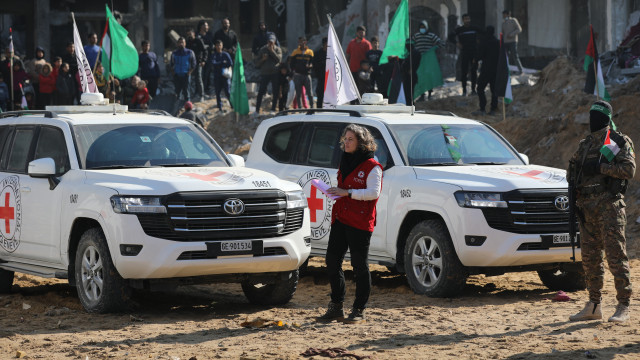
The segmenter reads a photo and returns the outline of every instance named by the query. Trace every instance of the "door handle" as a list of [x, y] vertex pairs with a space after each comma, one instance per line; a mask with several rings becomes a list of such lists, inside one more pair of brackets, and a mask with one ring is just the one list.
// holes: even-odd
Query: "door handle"
[[20, 188], [21, 192], [26, 192], [24, 193], [31, 192], [31, 188], [29, 187], [22, 187]]

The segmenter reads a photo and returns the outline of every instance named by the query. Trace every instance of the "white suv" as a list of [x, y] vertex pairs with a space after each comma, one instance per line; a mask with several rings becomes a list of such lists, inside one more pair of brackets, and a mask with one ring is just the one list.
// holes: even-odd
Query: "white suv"
[[[436, 296], [451, 296], [461, 291], [468, 275], [480, 273], [494, 275], [515, 271], [536, 270], [545, 285], [553, 289], [578, 289], [586, 287], [580, 263], [572, 262], [568, 231], [567, 183], [564, 170], [528, 164], [527, 155], [520, 154], [496, 131], [484, 123], [459, 117], [419, 113], [411, 114], [409, 108], [401, 106], [355, 105], [330, 110], [316, 109], [282, 113], [261, 123], [257, 130], [247, 160], [247, 166], [268, 171], [284, 179], [298, 182], [307, 194], [311, 220], [312, 256], [324, 256], [330, 231], [332, 203], [310, 181], [317, 178], [334, 187], [340, 157], [339, 138], [345, 126], [351, 123], [361, 124], [371, 131], [378, 144], [376, 156], [384, 169], [382, 192], [377, 205], [377, 224], [372, 236], [369, 255], [370, 262], [385, 265], [391, 269], [406, 273], [411, 288], [416, 292]], [[578, 248], [576, 255], [580, 261], [580, 253]]]
[[226, 155], [204, 129], [192, 123], [159, 113], [151, 114], [128, 112], [125, 106], [100, 105], [96, 106], [49, 107], [47, 111], [21, 111], [1, 114], [0, 131], [0, 276], [0, 292], [10, 292], [15, 272], [69, 279], [69, 283], [76, 286], [82, 304], [90, 313], [124, 309], [131, 288], [164, 288], [168, 286], [201, 282], [239, 282], [251, 303], [280, 304], [288, 302], [296, 290], [299, 266], [309, 257], [309, 216], [305, 195], [297, 184], [281, 180], [269, 173], [243, 167], [243, 158]]

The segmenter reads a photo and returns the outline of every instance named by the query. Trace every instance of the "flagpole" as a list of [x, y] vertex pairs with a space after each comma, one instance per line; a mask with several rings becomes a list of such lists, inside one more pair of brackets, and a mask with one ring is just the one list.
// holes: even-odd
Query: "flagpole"
[[503, 96], [502, 103], [503, 117], [503, 121], [506, 120], [506, 107], [504, 99], [504, 98]]
[[[335, 38], [338, 39], [337, 35], [336, 33], [335, 35], [335, 29], [332, 22], [330, 14], [327, 14], [328, 22], [329, 20], [330, 27], [334, 32]], [[341, 54], [343, 59], [346, 59], [341, 45], [338, 40], [338, 44], [341, 46], [337, 46]], [[355, 79], [354, 81], [353, 75], [350, 70], [347, 72], [353, 84], [355, 84]], [[356, 87], [356, 93], [358, 96], [359, 103], [362, 104], [362, 99], [358, 89]]]
[[11, 110], [15, 110], [14, 88], [13, 85], [13, 72], [14, 72], [13, 68], [13, 64], [14, 50], [12, 36], [12, 28], [9, 29], [10, 33], [10, 50], [11, 48], [10, 55], [10, 84], [9, 86], [11, 90]]
[[408, 24], [409, 30], [408, 28], [409, 40], [409, 50], [410, 72], [410, 87], [411, 115], [414, 116], [414, 94], [413, 81], [414, 71], [412, 63], [413, 53], [413, 46], [411, 38], [411, 26], [410, 9], [409, 0], [407, 0], [407, 10], [409, 13], [408, 20]]

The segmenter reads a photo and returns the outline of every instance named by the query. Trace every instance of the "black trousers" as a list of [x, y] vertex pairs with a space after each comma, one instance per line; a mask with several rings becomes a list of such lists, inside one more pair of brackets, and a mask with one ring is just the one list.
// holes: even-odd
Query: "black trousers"
[[474, 62], [474, 52], [462, 51], [461, 56], [461, 79], [463, 91], [465, 94], [466, 92], [467, 76], [470, 72], [471, 82], [471, 89], [472, 93], [475, 90], [477, 77], [477, 62]]
[[495, 86], [496, 74], [494, 73], [481, 72], [481, 73], [478, 79], [477, 88], [477, 92], [479, 99], [479, 104], [480, 110], [484, 111], [486, 107], [487, 101], [485, 93], [485, 89], [487, 84], [489, 85], [491, 93], [491, 106], [490, 110], [492, 111], [497, 109], [497, 104], [498, 100], [497, 98]]
[[[267, 91], [268, 85], [270, 82], [272, 85], [272, 90], [275, 94], [277, 78], [278, 74], [272, 74], [268, 75], [260, 75], [259, 91], [258, 92], [256, 104], [256, 111], [260, 111], [261, 106], [262, 102], [264, 96]], [[277, 103], [277, 100], [274, 94], [271, 110], [275, 111]]]
[[335, 303], [343, 303], [345, 296], [345, 279], [342, 264], [347, 250], [350, 251], [351, 259], [351, 263], [354, 270], [356, 289], [356, 296], [353, 304], [353, 308], [361, 309], [365, 308], [369, 298], [371, 287], [371, 278], [368, 263], [368, 254], [372, 232], [357, 229], [342, 223], [336, 220], [332, 225], [327, 249], [326, 260], [326, 265], [331, 287], [331, 301]]

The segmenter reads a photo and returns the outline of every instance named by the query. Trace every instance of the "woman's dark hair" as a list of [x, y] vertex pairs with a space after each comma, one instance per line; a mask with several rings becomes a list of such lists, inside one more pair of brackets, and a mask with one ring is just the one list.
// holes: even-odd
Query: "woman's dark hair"
[[355, 124], [349, 124], [344, 130], [340, 139], [340, 147], [344, 152], [344, 140], [346, 133], [350, 131], [354, 133], [357, 139], [358, 143], [358, 150], [363, 151], [376, 151], [377, 145], [370, 131], [366, 128], [362, 126]]

